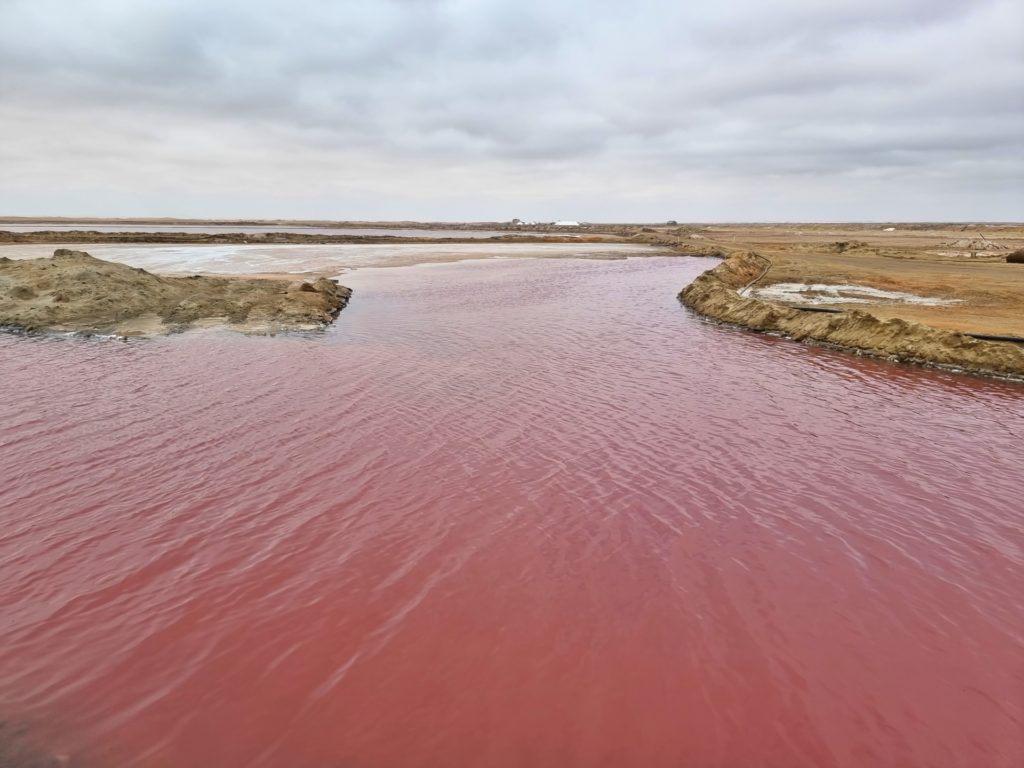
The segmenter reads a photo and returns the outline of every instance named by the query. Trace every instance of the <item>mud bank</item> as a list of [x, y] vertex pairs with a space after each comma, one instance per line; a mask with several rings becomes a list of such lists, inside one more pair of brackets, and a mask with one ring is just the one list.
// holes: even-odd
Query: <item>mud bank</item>
[[760, 331], [777, 332], [799, 341], [809, 340], [826, 343], [868, 354], [904, 361], [957, 367], [974, 372], [1024, 376], [1024, 350], [1012, 344], [977, 340], [962, 334], [896, 318], [883, 320], [863, 311], [853, 310], [843, 314], [810, 313], [761, 299], [740, 296], [739, 291], [764, 273], [767, 261], [753, 252], [739, 252], [731, 255], [719, 265], [703, 274], [680, 292], [679, 297], [683, 304], [708, 317]]
[[197, 324], [221, 324], [249, 333], [272, 333], [277, 331], [318, 328], [330, 324], [347, 302], [352, 291], [322, 276], [313, 282], [197, 276], [165, 277], [122, 264], [97, 259], [84, 252], [58, 248], [50, 258], [15, 260], [0, 257], [0, 326], [18, 330], [72, 332], [124, 335], [152, 335], [183, 330]]

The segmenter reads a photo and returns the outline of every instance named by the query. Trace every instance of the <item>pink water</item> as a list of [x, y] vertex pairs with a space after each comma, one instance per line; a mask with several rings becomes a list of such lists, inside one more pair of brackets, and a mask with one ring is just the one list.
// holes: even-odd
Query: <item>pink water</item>
[[1024, 386], [872, 361], [704, 323], [679, 306], [674, 293], [708, 265], [703, 260], [655, 258], [612, 262], [522, 260], [359, 271], [345, 277], [357, 292], [335, 327], [323, 333], [260, 339], [218, 332], [133, 342], [1, 336], [0, 349], [0, 716], [28, 724], [34, 741], [83, 767], [675, 766], [709, 768], [832, 766], [1020, 766], [1024, 760]]
[[[96, 224], [88, 222], [39, 222], [17, 224], [0, 222], [0, 231], [19, 232], [56, 231], [88, 231], [104, 233], [136, 232], [155, 233], [221, 234], [230, 233], [257, 234], [280, 233], [291, 233], [311, 235], [353, 235], [373, 237], [464, 238], [480, 239], [513, 234], [528, 235], [540, 235], [547, 234], [523, 230], [474, 230], [452, 229], [385, 228], [381, 227], [347, 228], [292, 225], [249, 225], [215, 224], [195, 225], [138, 223]], [[563, 232], [549, 233], [557, 236]], [[563, 233], [571, 236], [572, 231]]]

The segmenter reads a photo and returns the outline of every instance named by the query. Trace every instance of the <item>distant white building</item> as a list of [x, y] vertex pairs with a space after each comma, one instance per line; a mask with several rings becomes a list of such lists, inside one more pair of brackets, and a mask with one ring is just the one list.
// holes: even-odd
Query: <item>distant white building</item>
[[571, 221], [567, 220], [565, 221], [558, 221], [554, 222], [554, 226], [567, 227], [579, 227], [580, 223], [576, 221]]

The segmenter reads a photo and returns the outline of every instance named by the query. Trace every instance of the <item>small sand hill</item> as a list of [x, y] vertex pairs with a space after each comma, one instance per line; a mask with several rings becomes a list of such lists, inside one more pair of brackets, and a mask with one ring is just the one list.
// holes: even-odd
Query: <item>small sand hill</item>
[[193, 276], [189, 277], [164, 277], [122, 264], [99, 260], [82, 251], [58, 249], [51, 258], [16, 260], [0, 257], [0, 326], [25, 330], [69, 331], [129, 335], [147, 335], [182, 330], [194, 324], [224, 324], [250, 333], [267, 333], [279, 330], [316, 328], [331, 323], [347, 302], [352, 291], [324, 277], [311, 282]]

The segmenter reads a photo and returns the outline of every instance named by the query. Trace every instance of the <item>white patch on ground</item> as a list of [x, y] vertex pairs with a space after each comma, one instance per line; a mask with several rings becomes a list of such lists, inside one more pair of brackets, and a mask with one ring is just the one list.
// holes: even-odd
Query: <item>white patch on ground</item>
[[[969, 259], [977, 257], [979, 254], [976, 252], [948, 251], [928, 251], [928, 255], [933, 255], [941, 257], [963, 259]], [[988, 256], [991, 254], [982, 253], [981, 256]]]
[[960, 299], [947, 299], [921, 296], [903, 292], [882, 290], [865, 286], [842, 284], [833, 284], [779, 283], [759, 288], [745, 289], [740, 295], [765, 300], [807, 305], [842, 304], [897, 303], [937, 306], [960, 303]]
[[87, 244], [83, 245], [17, 244], [0, 246], [0, 255], [16, 259], [48, 257], [58, 248], [84, 250], [96, 258], [122, 263], [167, 275], [203, 273], [228, 275], [281, 274], [339, 274], [347, 269], [367, 267], [406, 266], [421, 263], [451, 262], [499, 257], [518, 258], [588, 258], [605, 259], [638, 256], [666, 256], [671, 252], [648, 245], [605, 243], [482, 243], [456, 244], [283, 244], [263, 245], [241, 244]]

